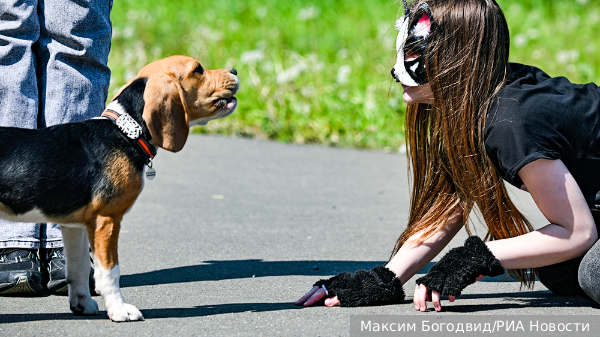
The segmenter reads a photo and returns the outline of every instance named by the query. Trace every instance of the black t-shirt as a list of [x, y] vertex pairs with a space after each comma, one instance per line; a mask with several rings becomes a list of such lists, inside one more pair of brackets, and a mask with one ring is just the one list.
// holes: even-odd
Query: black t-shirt
[[498, 94], [492, 103], [484, 131], [484, 140], [487, 153], [503, 178], [515, 187], [521, 187], [523, 183], [517, 174], [522, 167], [537, 159], [561, 159], [580, 187], [586, 200], [590, 206], [600, 205], [600, 89], [593, 83], [581, 85], [572, 83], [564, 77], [551, 77], [536, 67], [517, 64], [511, 64], [512, 76], [510, 81]]

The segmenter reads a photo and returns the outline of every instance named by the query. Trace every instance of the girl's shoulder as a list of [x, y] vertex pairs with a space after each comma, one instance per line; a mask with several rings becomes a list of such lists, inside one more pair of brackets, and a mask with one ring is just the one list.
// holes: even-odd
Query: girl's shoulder
[[571, 125], [577, 120], [585, 121], [591, 119], [596, 120], [600, 110], [600, 91], [596, 83], [580, 84], [574, 84], [565, 77], [552, 77], [537, 67], [514, 63], [510, 63], [510, 73], [507, 83], [492, 100], [486, 122], [486, 129], [491, 128], [496, 123], [506, 121], [513, 123], [520, 122], [532, 123], [542, 121], [552, 121], [552, 124], [559, 127], [564, 124]]
[[572, 111], [572, 107], [577, 107], [579, 111], [598, 110], [597, 104], [600, 100], [600, 92], [596, 83], [574, 84], [564, 76], [552, 77], [537, 67], [515, 63], [511, 63], [509, 76], [506, 84], [498, 93], [492, 102], [490, 112], [498, 113], [513, 112], [519, 115], [525, 115], [530, 112], [535, 112], [537, 118], [539, 113], [554, 115]]
[[536, 67], [519, 64], [511, 64], [511, 75], [505, 87], [501, 89], [491, 103], [484, 131], [484, 142], [486, 150], [493, 163], [499, 168], [505, 179], [517, 186], [521, 183], [517, 175], [518, 170], [529, 162], [540, 158], [553, 159], [561, 159], [574, 153], [589, 152], [583, 144], [598, 144], [600, 140], [597, 130], [600, 130], [600, 92], [594, 83], [582, 84], [574, 84], [564, 77], [552, 77]]

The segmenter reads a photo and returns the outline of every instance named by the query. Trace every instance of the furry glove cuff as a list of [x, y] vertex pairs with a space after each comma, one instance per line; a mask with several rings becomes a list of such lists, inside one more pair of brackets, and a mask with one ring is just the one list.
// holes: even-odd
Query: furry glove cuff
[[440, 261], [433, 266], [425, 276], [416, 280], [416, 284], [422, 284], [428, 287], [429, 291], [437, 291], [444, 296], [460, 296], [462, 290], [467, 286], [474, 283], [479, 275], [490, 276], [497, 276], [504, 273], [504, 269], [499, 261], [491, 252], [480, 238], [476, 236], [471, 236], [466, 241], [464, 246], [451, 249]]
[[324, 287], [329, 297], [337, 296], [341, 306], [350, 307], [380, 305], [401, 303], [405, 296], [400, 279], [396, 277], [395, 273], [383, 266], [379, 266], [369, 270], [359, 270], [354, 273], [345, 272], [326, 280], [321, 280], [315, 283], [314, 286]]

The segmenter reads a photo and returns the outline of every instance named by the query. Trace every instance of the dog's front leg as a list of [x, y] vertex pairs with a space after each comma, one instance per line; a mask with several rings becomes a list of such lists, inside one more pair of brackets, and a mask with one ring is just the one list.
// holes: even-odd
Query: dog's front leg
[[86, 229], [80, 225], [61, 225], [66, 259], [66, 274], [70, 307], [73, 313], [77, 315], [94, 315], [99, 313], [98, 304], [91, 298], [89, 286], [90, 265], [88, 249], [88, 242], [86, 234]]
[[113, 217], [97, 216], [94, 227], [87, 230], [91, 241], [93, 241], [92, 249], [94, 254], [94, 276], [96, 287], [96, 292], [102, 295], [104, 299], [109, 318], [113, 321], [117, 322], [143, 320], [143, 315], [135, 306], [125, 303], [119, 287], [120, 271], [118, 261], [118, 254], [117, 247], [121, 217]]

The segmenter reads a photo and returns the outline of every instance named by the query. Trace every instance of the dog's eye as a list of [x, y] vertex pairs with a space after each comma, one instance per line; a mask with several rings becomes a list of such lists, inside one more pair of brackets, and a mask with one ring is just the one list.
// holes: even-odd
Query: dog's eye
[[197, 73], [202, 75], [203, 73], [204, 75], [204, 70], [202, 66], [201, 65], [197, 65], [199, 66], [193, 70], [195, 71], [192, 72]]

